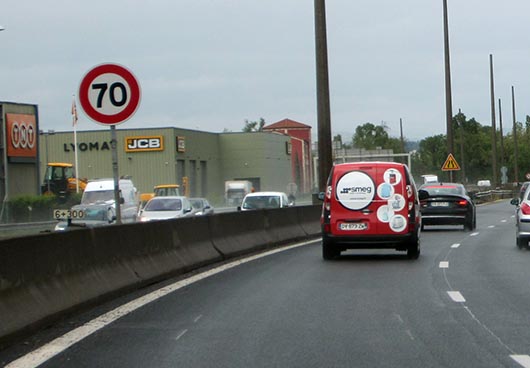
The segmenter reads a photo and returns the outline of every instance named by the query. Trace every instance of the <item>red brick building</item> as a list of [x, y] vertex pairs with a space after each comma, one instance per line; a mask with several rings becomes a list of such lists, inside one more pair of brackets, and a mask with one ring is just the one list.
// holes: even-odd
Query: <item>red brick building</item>
[[275, 123], [263, 127], [263, 131], [275, 132], [287, 135], [291, 138], [289, 147], [285, 148], [291, 153], [292, 173], [292, 179], [298, 188], [298, 193], [310, 193], [312, 190], [312, 166], [311, 143], [311, 126], [288, 119], [284, 119]]

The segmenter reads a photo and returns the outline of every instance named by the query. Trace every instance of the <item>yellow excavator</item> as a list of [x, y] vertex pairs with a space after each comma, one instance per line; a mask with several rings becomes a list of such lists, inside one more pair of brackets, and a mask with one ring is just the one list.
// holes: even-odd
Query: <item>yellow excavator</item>
[[56, 195], [61, 197], [65, 197], [72, 193], [76, 193], [78, 185], [80, 192], [84, 191], [87, 183], [87, 179], [77, 179], [75, 176], [74, 166], [69, 163], [52, 162], [47, 164], [43, 183], [41, 187], [41, 193], [47, 195]]

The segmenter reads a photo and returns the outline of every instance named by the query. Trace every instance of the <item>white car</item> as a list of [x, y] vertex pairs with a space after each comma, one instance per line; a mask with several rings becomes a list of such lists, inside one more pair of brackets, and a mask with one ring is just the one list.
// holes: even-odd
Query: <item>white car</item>
[[187, 197], [181, 196], [164, 196], [160, 197], [154, 197], [150, 199], [139, 213], [138, 220], [142, 222], [157, 220], [162, 220], [185, 217], [189, 217], [193, 215], [192, 206]]
[[289, 200], [287, 194], [283, 192], [253, 192], [255, 193], [250, 193], [245, 196], [240, 207], [238, 207], [238, 210], [243, 211], [249, 210], [281, 208], [293, 206]]

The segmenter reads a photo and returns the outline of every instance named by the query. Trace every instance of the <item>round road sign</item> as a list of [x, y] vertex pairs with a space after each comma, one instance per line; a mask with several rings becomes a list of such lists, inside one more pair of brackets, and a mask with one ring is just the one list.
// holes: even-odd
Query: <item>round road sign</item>
[[123, 66], [115, 64], [101, 64], [90, 70], [82, 79], [79, 89], [79, 101], [81, 106], [89, 118], [104, 125], [117, 125], [129, 119], [135, 112], [139, 105], [141, 92], [138, 82], [132, 73]]

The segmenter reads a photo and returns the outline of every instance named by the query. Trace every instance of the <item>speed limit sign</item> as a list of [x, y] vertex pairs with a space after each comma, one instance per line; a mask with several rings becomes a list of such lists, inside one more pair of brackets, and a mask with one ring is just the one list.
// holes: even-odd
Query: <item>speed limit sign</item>
[[82, 79], [79, 89], [79, 101], [81, 106], [89, 118], [100, 124], [107, 125], [117, 125], [129, 119], [135, 112], [139, 105], [141, 93], [139, 84], [135, 77], [129, 70], [122, 66], [117, 64], [101, 64], [90, 70]]

